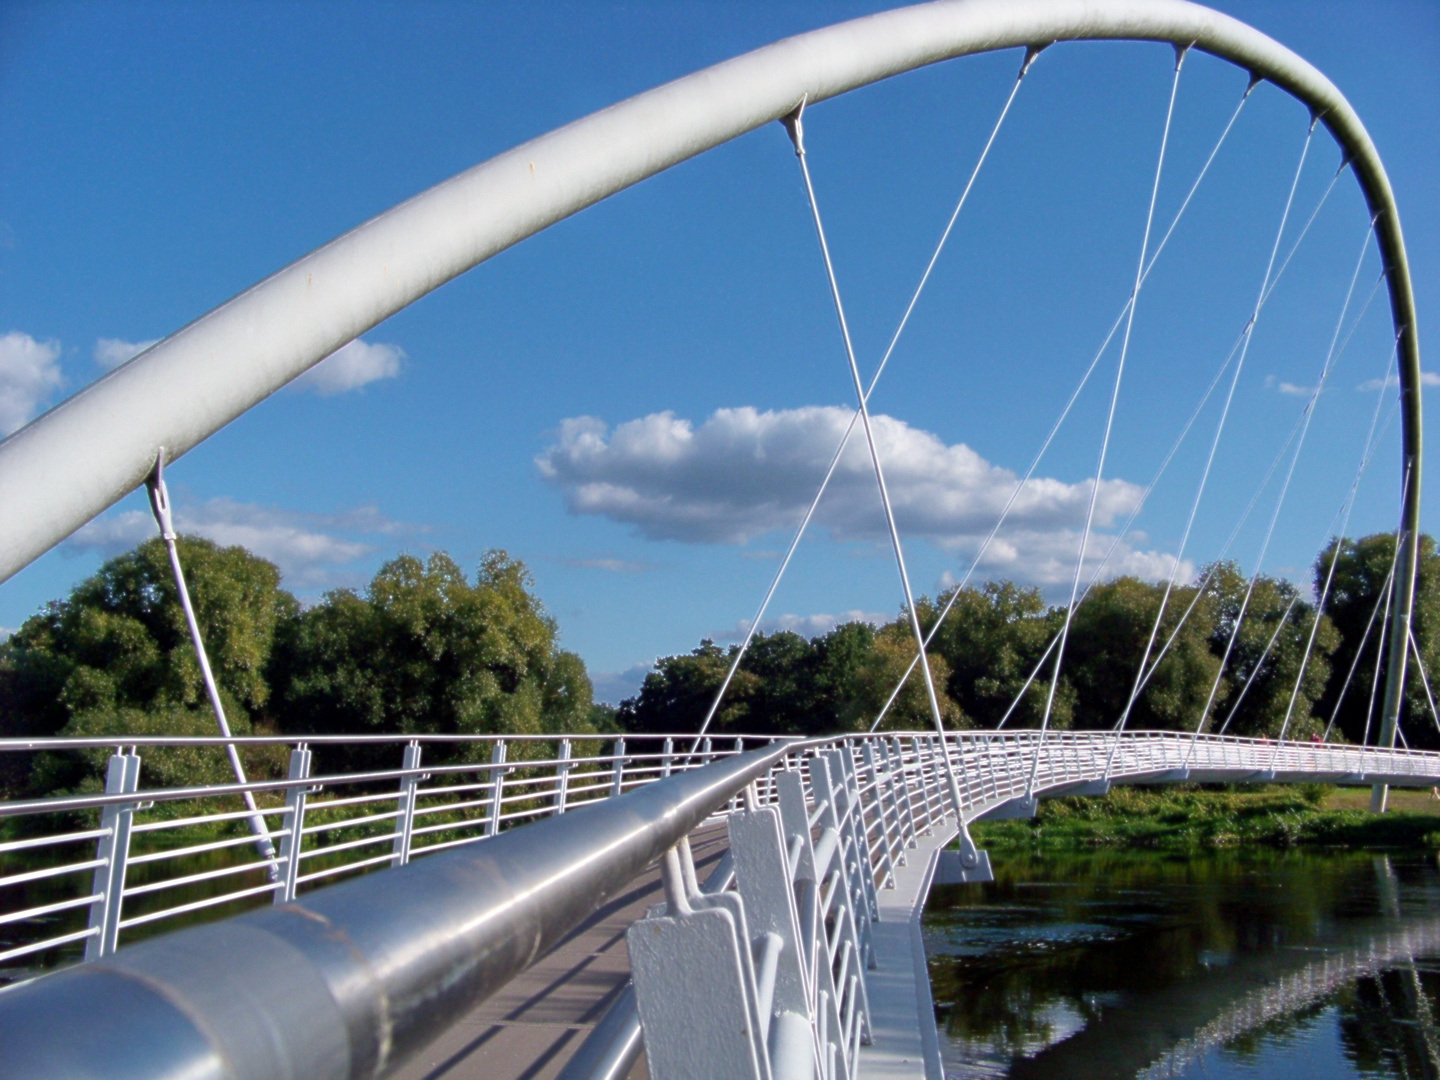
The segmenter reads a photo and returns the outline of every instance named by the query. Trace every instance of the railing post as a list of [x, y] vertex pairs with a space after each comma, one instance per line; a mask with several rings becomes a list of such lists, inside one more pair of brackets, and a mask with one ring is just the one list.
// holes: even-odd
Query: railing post
[[[117, 944], [132, 820], [136, 803], [106, 805], [102, 810], [100, 827], [109, 831], [97, 841], [96, 858], [105, 862], [95, 868], [92, 880], [92, 894], [98, 897], [90, 907], [89, 928], [96, 932], [86, 939], [85, 960], [89, 961], [114, 953]], [[105, 787], [106, 794], [129, 794], [138, 790], [141, 760], [136, 753], [121, 753], [110, 756], [108, 763]]]
[[881, 738], [878, 744], [888, 773], [892, 795], [895, 801], [900, 839], [901, 860], [902, 864], [907, 857], [902, 853], [909, 848], [916, 846], [916, 832], [907, 773], [904, 766], [903, 754], [897, 737]]
[[[308, 785], [297, 784], [286, 788], [286, 813], [284, 819], [286, 830], [280, 841], [281, 887], [273, 893], [274, 904], [288, 903], [295, 898], [300, 856], [303, 846], [303, 831]], [[290, 752], [287, 780], [305, 780], [310, 776], [312, 755], [310, 750], [302, 743]]]
[[[876, 817], [880, 823], [880, 857], [884, 859], [884, 875], [880, 883], [887, 888], [896, 888], [896, 860], [890, 838], [890, 812], [886, 807], [886, 797], [880, 785], [880, 770], [876, 764], [876, 752], [868, 739], [860, 747], [865, 759], [865, 772], [870, 773], [871, 804], [876, 808]], [[860, 826], [864, 828], [864, 816], [861, 816]]]
[[664, 740], [663, 748], [662, 767], [662, 778], [667, 778], [672, 774], [673, 760], [673, 750], [674, 744], [672, 738], [668, 737]]
[[486, 826], [486, 836], [494, 836], [498, 833], [503, 804], [503, 789], [504, 777], [508, 770], [503, 767], [507, 756], [506, 740], [497, 739], [492, 748], [490, 769], [492, 792], [490, 816]]
[[561, 739], [559, 747], [558, 760], [556, 764], [557, 776], [556, 788], [553, 800], [553, 814], [558, 815], [565, 813], [568, 790], [568, 780], [570, 768], [569, 761], [571, 757], [571, 743], [569, 739]]
[[626, 745], [624, 737], [614, 740], [613, 749], [614, 758], [612, 779], [610, 797], [617, 797], [622, 793], [623, 787], [624, 757]]
[[421, 760], [421, 745], [417, 742], [409, 742], [404, 749], [402, 768], [408, 774], [401, 778], [400, 793], [397, 806], [399, 812], [395, 826], [395, 835], [392, 845], [391, 867], [404, 865], [409, 862], [417, 788], [422, 777], [409, 771], [419, 769]]

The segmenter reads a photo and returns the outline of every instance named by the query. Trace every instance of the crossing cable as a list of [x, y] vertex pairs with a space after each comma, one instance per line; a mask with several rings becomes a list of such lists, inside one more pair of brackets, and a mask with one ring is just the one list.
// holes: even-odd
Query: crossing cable
[[[1189, 606], [1151, 667], [1152, 673], [1175, 639], [1179, 629], [1194, 609], [1259, 502], [1300, 428], [1298, 417], [1287, 438], [1282, 444], [1221, 549], [1210, 571], [1198, 586]], [[1120, 542], [1127, 534], [1150, 492], [1158, 481], [1170, 459], [1179, 448], [1180, 440], [1177, 440], [1165, 462], [1152, 480], [1120, 532], [1116, 535], [1077, 603], [1083, 603], [1098, 583], [1105, 568]], [[1045, 651], [1033, 667], [1029, 676], [995, 729], [1001, 730], [1043, 667], [1059, 639], [1058, 633], [1051, 640]], [[1225, 369], [1223, 365], [1212, 384], [1212, 389]], [[1198, 413], [1191, 416], [1192, 424]]]
[[[1374, 713], [1374, 705], [1386, 643], [1383, 631], [1377, 638], [1377, 652], [1366, 716], [1366, 723], [1362, 739], [1362, 745], [1369, 745], [1368, 740]], [[1385, 593], [1384, 613], [1382, 617], [1382, 627], [1389, 624], [1390, 610], [1395, 591], [1396, 578], [1393, 564], [1389, 580], [1389, 585]], [[1402, 526], [1397, 529], [1395, 542], [1396, 560], [1402, 542], [1406, 536]]]
[[1382, 583], [1360, 642], [1357, 647], [1348, 672], [1334, 706], [1322, 740], [1328, 742], [1330, 734], [1359, 663], [1378, 615], [1388, 593], [1398, 558], [1398, 547], [1392, 557], [1391, 565], [1386, 577]]
[[[1283, 741], [1293, 714], [1296, 699], [1298, 696], [1323, 611], [1332, 583], [1338, 560], [1339, 547], [1349, 522], [1350, 513], [1353, 509], [1355, 498], [1355, 491], [1352, 487], [1350, 498], [1350, 506], [1340, 527], [1335, 548], [1323, 588], [1317, 602], [1317, 606], [1300, 667], [1282, 726], [1279, 739]], [[1379, 416], [1380, 407], [1384, 394], [1377, 395], [1376, 409], [1372, 417], [1371, 429], [1372, 433]], [[1408, 477], [1412, 466], [1407, 462], [1405, 473], [1405, 484], [1408, 485]], [[1335, 338], [1338, 338], [1344, 316], [1342, 311], [1341, 322], [1336, 325]], [[1355, 278], [1358, 274], [1360, 265], [1357, 261], [1356, 270], [1351, 282], [1351, 290], [1353, 290]], [[1361, 252], [1362, 261], [1368, 245], [1369, 235], [1367, 230], [1366, 243]], [[1397, 336], [1395, 347], [1398, 356], [1399, 341]], [[1331, 350], [1335, 350], [1335, 339], [1332, 337]], [[1391, 365], [1387, 362], [1387, 377]], [[1320, 389], [1317, 385], [1316, 393], [1317, 397]], [[1357, 475], [1356, 486], [1358, 488], [1359, 479]], [[1371, 227], [1375, 223], [1372, 218]]]
[[[1434, 722], [1438, 733], [1440, 733], [1440, 713], [1437, 709], [1435, 700], [1424, 664], [1412, 628], [1408, 633], [1410, 647], [1422, 679], [1422, 683]], [[1397, 722], [1397, 732], [1399, 727]]]
[[1152, 225], [1181, 71], [1188, 46], [1177, 46], [1173, 78], [1142, 239], [1142, 243], [1123, 336], [1093, 483], [1079, 545], [1069, 598], [1055, 658], [1054, 667], [1025, 796], [1028, 800], [1032, 795], [1064, 656], [1099, 491], [1130, 342], [1137, 299], [1142, 284]]
[[[1237, 536], [1240, 529], [1248, 519], [1256, 503], [1292, 442], [1300, 431], [1307, 413], [1303, 410], [1292, 429], [1290, 435], [1278, 451], [1265, 477], [1213, 564], [1210, 571], [1197, 587], [1189, 604], [1141, 680], [1135, 693], [1137, 697], [1143, 691], [1176, 640], [1184, 626], [1204, 595], [1210, 583], [1221, 568], [1221, 564]], [[1385, 276], [1383, 271], [1364, 307], [1352, 325], [1351, 329], [1340, 349], [1341, 355], [1359, 325]], [[1362, 451], [1361, 475], [1368, 466], [1368, 453], [1374, 453], [1370, 451]], [[1393, 406], [1381, 433], [1387, 430], [1395, 412]], [[1342, 499], [1342, 505], [1331, 522], [1331, 528], [1339, 518], [1345, 504]], [[1397, 351], [1392, 351], [1390, 363], [1393, 365]], [[1371, 446], [1371, 441], [1368, 435], [1364, 446]], [[1330, 535], [1330, 528], [1326, 529], [1326, 535]], [[1359, 482], [1358, 474], [1354, 484]], [[1372, 435], [1374, 421], [1372, 416]], [[1378, 436], [1375, 441], [1378, 445]]]
[[[146, 482], [152, 510], [167, 551], [178, 595], [195, 653], [203, 684], [222, 736], [230, 739], [231, 732], [212, 671], [186, 583], [177, 547], [178, 536], [174, 528], [168, 491], [163, 478], [164, 448], [158, 452], [155, 468]], [[247, 790], [240, 794], [249, 813], [246, 819], [249, 830], [255, 838], [255, 846], [261, 857], [267, 860], [266, 873], [271, 882], [279, 882], [277, 854], [269, 831], [251, 792]], [[237, 781], [241, 786], [247, 783], [246, 775], [234, 743], [225, 743], [225, 750]]]
[[[803, 103], [786, 121], [786, 128], [791, 138], [800, 167], [845, 350], [862, 426], [881, 500], [906, 606], [917, 647], [923, 654], [924, 637], [915, 605], [898, 532], [871, 424], [865, 389], [859, 374], [853, 346], [804, 151], [802, 121]], [[941, 745], [949, 791], [957, 822], [961, 821], [963, 807], [951, 751], [940, 712], [932, 674], [927, 662], [921, 666], [933, 722]]]
[[[1238, 616], [1205, 706], [1201, 711], [1199, 723], [1203, 725], [1212, 705], [1252, 593], [1262, 563], [1280, 513], [1314, 411], [1312, 398], [1304, 410], [1302, 427], [1288, 471], [1277, 498], [1276, 505]], [[1242, 355], [1253, 339], [1253, 330], [1268, 290], [1275, 260], [1309, 150], [1318, 118], [1312, 116], [1272, 249], [1254, 311], [1246, 327]]]
[[[1317, 606], [1310, 639], [1313, 644], [1314, 628], [1323, 614], [1338, 555], [1355, 501], [1360, 483], [1398, 407], [1397, 401], [1379, 432], [1375, 434], [1375, 424], [1378, 419], [1378, 408], [1366, 441], [1366, 445], [1357, 474], [1339, 508], [1324, 531], [1324, 535], [1336, 535], [1335, 549], [1325, 587]], [[1218, 732], [1223, 735], [1236, 715], [1240, 706], [1257, 677], [1284, 627], [1301, 599], [1298, 590], [1282, 614], [1265, 648], [1251, 671]], [[1308, 649], [1301, 668], [1302, 673], [1308, 661]]]
[[[1016, 79], [932, 254], [866, 390], [865, 397], [868, 401], [926, 285], [1015, 98], [1021, 83], [1035, 58], [1045, 46], [1032, 47], [1027, 51]], [[697, 735], [697, 739], [707, 731], [780, 583], [847, 446], [860, 415], [857, 408], [853, 413], [822, 480], [782, 560], [711, 704]]]
[[[1142, 691], [1142, 681], [1147, 679], [1147, 666], [1176, 582], [1178, 572], [1214, 462], [1244, 364], [1245, 353], [1242, 349], [1240, 362], [1236, 364], [1225, 400], [1187, 519], [1166, 586], [1148, 637], [1129, 697], [1115, 728], [1117, 736], [1124, 731], [1134, 707]], [[1369, 245], [1374, 223], [1373, 218], [1368, 225], [1327, 354], [1322, 370], [1322, 380], [1337, 358], [1336, 352], [1360, 270]], [[1117, 740], [1113, 745], [1107, 759], [1106, 778], [1108, 779], [1113, 760], [1119, 745]], [[1383, 271], [1370, 295], [1371, 300], [1384, 277]], [[1366, 440], [1366, 447], [1373, 432], [1374, 418]], [[1362, 311], [1355, 323], [1356, 327], [1366, 311]], [[1370, 306], [1367, 299], [1365, 310]]]
[[[1133, 300], [1128, 297], [1101, 344], [1021, 480], [1014, 487], [996, 522], [982, 543], [924, 639], [926, 648], [949, 615], [960, 593], [973, 575], [1003, 525], [1019, 495], [1034, 473], [1125, 318]], [[1145, 268], [1141, 283], [1147, 278], [1194, 196], [1259, 79], [1252, 79], [1178, 208]], [[919, 653], [912, 659], [871, 725], [871, 733], [877, 729], [908, 680], [919, 660]], [[1201, 403], [1208, 400], [1208, 391]]]

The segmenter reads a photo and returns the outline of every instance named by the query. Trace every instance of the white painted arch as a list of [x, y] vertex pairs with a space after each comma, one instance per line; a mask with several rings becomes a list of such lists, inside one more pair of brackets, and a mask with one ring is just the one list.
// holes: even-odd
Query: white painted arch
[[425, 294], [517, 242], [649, 176], [785, 115], [803, 100], [814, 103], [926, 64], [986, 51], [1087, 39], [1149, 40], [1187, 45], [1228, 60], [1292, 94], [1311, 109], [1347, 154], [1375, 222], [1399, 347], [1405, 486], [1401, 525], [1405, 539], [1397, 574], [1385, 716], [1392, 725], [1402, 688], [1418, 543], [1421, 435], [1420, 365], [1413, 296], [1399, 218], [1386, 172], [1363, 125], [1337, 87], [1289, 49], [1233, 18], [1185, 0], [938, 0], [866, 17], [788, 38], [628, 99], [521, 145], [409, 199], [301, 258], [165, 338], [144, 353], [80, 391], [0, 443], [0, 582], [8, 578], [144, 482], [161, 451], [172, 461], [331, 353]]

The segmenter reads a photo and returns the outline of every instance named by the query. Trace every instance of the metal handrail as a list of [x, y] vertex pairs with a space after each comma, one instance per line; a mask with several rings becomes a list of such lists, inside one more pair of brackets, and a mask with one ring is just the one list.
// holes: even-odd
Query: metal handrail
[[506, 983], [788, 752], [782, 745], [726, 758], [613, 798], [382, 874], [316, 891], [291, 904], [192, 928], [126, 947], [108, 958], [31, 981], [0, 994], [0, 1046], [14, 1075], [109, 1074], [120, 1061], [135, 1075], [339, 1078], [375, 1077], [439, 1034], [459, 1015]]

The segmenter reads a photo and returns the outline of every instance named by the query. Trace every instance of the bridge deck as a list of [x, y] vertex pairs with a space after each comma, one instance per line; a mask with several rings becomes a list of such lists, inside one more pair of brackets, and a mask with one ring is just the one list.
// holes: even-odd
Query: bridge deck
[[[603, 1015], [630, 977], [624, 932], [651, 905], [664, 899], [658, 868], [649, 871], [498, 994], [475, 1008], [394, 1075], [392, 1080], [553, 1080]], [[862, 1073], [867, 1080], [936, 1080], [940, 1061], [919, 920], [939, 850], [955, 835], [948, 825], [920, 838], [918, 847], [907, 852], [907, 865], [897, 869], [895, 888], [879, 891], [881, 921], [872, 925], [878, 966], [869, 977], [874, 1043], [862, 1049]], [[724, 854], [726, 839], [724, 825], [711, 827], [692, 839], [700, 877]], [[643, 1054], [629, 1074], [629, 1080], [648, 1080]]]
[[[629, 968], [624, 935], [631, 923], [643, 916], [647, 906], [664, 900], [658, 866], [635, 880], [627, 891], [602, 908], [537, 963], [459, 1021], [392, 1076], [392, 1080], [553, 1080], [629, 980]], [[691, 837], [700, 877], [722, 856], [726, 846], [726, 831], [723, 825], [705, 829]], [[643, 1054], [629, 1074], [629, 1080], [648, 1080]]]

